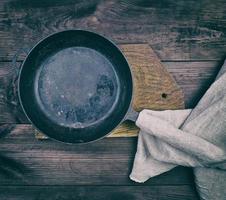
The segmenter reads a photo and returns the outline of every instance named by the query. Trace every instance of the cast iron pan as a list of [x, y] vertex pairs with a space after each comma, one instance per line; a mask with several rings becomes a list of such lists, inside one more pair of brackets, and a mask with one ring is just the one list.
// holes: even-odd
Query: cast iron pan
[[129, 65], [122, 53], [112, 42], [102, 36], [92, 32], [81, 30], [68, 30], [51, 35], [40, 41], [29, 53], [22, 65], [19, 76], [18, 87], [20, 102], [25, 113], [28, 118], [36, 128], [46, 135], [56, 140], [68, 143], [84, 143], [96, 140], [107, 135], [123, 121], [133, 115], [128, 114], [131, 109], [130, 105], [131, 103], [133, 90], [132, 77]]

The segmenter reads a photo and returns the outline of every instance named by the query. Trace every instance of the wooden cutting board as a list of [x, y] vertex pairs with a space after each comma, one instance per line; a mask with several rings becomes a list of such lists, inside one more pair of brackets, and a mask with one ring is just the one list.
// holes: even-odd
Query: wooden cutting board
[[[148, 44], [124, 44], [119, 46], [121, 50], [122, 50], [128, 61], [131, 67], [133, 75], [134, 81], [134, 92], [133, 107], [136, 111], [140, 111], [145, 108], [154, 110], [177, 109], [184, 109], [184, 96], [182, 91], [176, 83], [174, 79], [164, 67], [159, 59], [152, 49]], [[108, 137], [130, 137], [137, 136], [139, 129], [131, 122], [125, 122], [112, 132]], [[36, 131], [36, 137], [39, 139], [46, 139], [47, 137], [40, 133]]]

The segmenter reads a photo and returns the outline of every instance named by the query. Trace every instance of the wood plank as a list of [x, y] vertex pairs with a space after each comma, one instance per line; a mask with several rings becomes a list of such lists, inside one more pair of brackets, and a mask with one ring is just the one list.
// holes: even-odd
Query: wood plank
[[173, 76], [177, 83], [182, 89], [184, 93], [185, 99], [185, 107], [187, 108], [191, 108], [195, 107], [198, 102], [203, 95], [213, 82], [218, 72], [223, 64], [224, 63], [220, 62], [211, 61], [209, 62], [165, 62], [163, 63], [166, 68]]
[[182, 0], [176, 1], [172, 0], [162, 1], [128, 0], [112, 1], [106, 0], [79, 1], [67, 0], [60, 2], [59, 0], [49, 1], [39, 0], [41, 1], [32, 0], [28, 1], [24, 0], [0, 0], [0, 60], [11, 60], [16, 51], [23, 47], [31, 48], [37, 41], [51, 33], [62, 30], [76, 28], [83, 29], [87, 29], [98, 32], [108, 37], [118, 43], [135, 43], [148, 42], [162, 60], [221, 60], [225, 57], [226, 43], [226, 14], [225, 10], [226, 4], [226, 0], [201, 0], [198, 2], [195, 0]]
[[[198, 101], [214, 79], [222, 64], [221, 62], [215, 61], [209, 61], [207, 62], [163, 62], [163, 64], [172, 75], [175, 79], [178, 85], [182, 88], [184, 93], [185, 99], [186, 108], [191, 108], [195, 106]], [[13, 82], [13, 78], [15, 75], [15, 73], [10, 62], [0, 62], [0, 111], [0, 123], [28, 123], [19, 105], [15, 88], [16, 86]], [[123, 132], [126, 129], [122, 129]]]
[[13, 67], [11, 62], [2, 62], [4, 63], [0, 63], [0, 111], [0, 121], [4, 123], [4, 122], [8, 122], [8, 123], [12, 122], [16, 122], [20, 123], [21, 122], [25, 122], [27, 123], [28, 121], [23, 113], [23, 112], [19, 104], [19, 102], [17, 92], [17, 85], [15, 81], [17, 78], [16, 72]]
[[[136, 149], [136, 138], [106, 138], [93, 143], [80, 145], [70, 145], [50, 140], [40, 141], [35, 138], [30, 125], [16, 125], [9, 135], [0, 139], [0, 185], [88, 185], [92, 184], [99, 185], [139, 185], [136, 183], [132, 182], [129, 178]], [[169, 172], [153, 178], [145, 183], [145, 185], [170, 185], [193, 184], [193, 176], [190, 168], [178, 167]]]
[[98, 200], [122, 200], [126, 199], [131, 200], [182, 200], [198, 200], [197, 195], [192, 186], [135, 186], [119, 186], [115, 187], [109, 186], [88, 186], [84, 187], [80, 186], [46, 186], [22, 187], [18, 187], [9, 186], [11, 187], [6, 187], [0, 186], [0, 200], [40, 200], [44, 199], [55, 200], [64, 200], [68, 199], [75, 200], [83, 200], [87, 199]]

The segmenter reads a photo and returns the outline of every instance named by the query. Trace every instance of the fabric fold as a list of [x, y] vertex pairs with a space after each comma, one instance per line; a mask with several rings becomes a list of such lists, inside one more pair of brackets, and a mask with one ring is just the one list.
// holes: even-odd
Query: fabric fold
[[[196, 178], [197, 188], [202, 199], [220, 200], [226, 199], [225, 192], [219, 190], [223, 188], [222, 184], [226, 185], [226, 172], [224, 171], [226, 168], [226, 72], [226, 62], [225, 62], [215, 81], [207, 91], [194, 109], [157, 111], [147, 110], [142, 110], [135, 124], [141, 129], [138, 138], [137, 151], [135, 156], [133, 168], [130, 177], [133, 180], [137, 182], [143, 182], [152, 177], [170, 170], [178, 165], [195, 167], [194, 171]], [[215, 180], [216, 182], [216, 177], [220, 180], [219, 185], [220, 186], [212, 185]], [[217, 198], [210, 194], [211, 189]], [[206, 178], [211, 176], [210, 181]], [[208, 171], [210, 171], [210, 175], [207, 175]], [[209, 183], [204, 183], [205, 181], [209, 181]]]
[[[161, 119], [157, 116], [153, 115], [149, 110], [143, 110], [140, 114], [136, 122], [136, 124], [141, 130], [145, 132], [146, 135], [150, 134], [181, 151], [193, 156], [201, 160], [206, 164], [220, 162], [226, 160], [226, 155], [224, 150], [216, 145], [202, 138], [182, 130], [165, 120]], [[174, 112], [170, 111], [172, 119], [174, 115], [180, 116], [178, 110]], [[178, 157], [174, 157], [175, 159], [174, 163], [178, 163], [177, 162], [179, 155], [176, 156]], [[167, 150], [168, 154], [171, 153], [170, 149], [168, 147]], [[162, 149], [167, 149], [165, 148], [163, 144]], [[195, 164], [190, 166], [196, 166]], [[185, 110], [180, 112], [187, 111]], [[164, 111], [165, 113], [168, 111]]]

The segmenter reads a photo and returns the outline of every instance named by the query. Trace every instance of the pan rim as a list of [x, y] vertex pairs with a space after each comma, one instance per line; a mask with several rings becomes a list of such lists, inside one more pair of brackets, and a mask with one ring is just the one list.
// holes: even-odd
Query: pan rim
[[[23, 61], [19, 70], [18, 79], [17, 89], [18, 93], [19, 102], [24, 113], [26, 117], [33, 127], [39, 132], [46, 136], [52, 140], [66, 144], [70, 144], [75, 145], [73, 144], [79, 145], [88, 144], [102, 139], [108, 136], [125, 121], [127, 120], [126, 117], [128, 115], [129, 111], [132, 107], [132, 103], [134, 99], [134, 79], [131, 67], [126, 57], [120, 48], [110, 39], [101, 34], [91, 30], [83, 29], [65, 29], [67, 30], [57, 31], [52, 33], [46, 36], [41, 38], [29, 51], [26, 57]], [[102, 37], [105, 40], [111, 43], [117, 50], [122, 56], [126, 63], [129, 69], [129, 71], [131, 78], [131, 96], [129, 104], [128, 102], [128, 107], [123, 117], [117, 125], [106, 134], [93, 140], [80, 142], [66, 142], [61, 140], [55, 139], [57, 138], [52, 137], [40, 130], [31, 119], [27, 113], [24, 107], [24, 105], [21, 96], [20, 87], [20, 83], [22, 71], [27, 60], [29, 56], [33, 51], [35, 49], [43, 42], [53, 36], [59, 34], [66, 32], [71, 32], [69, 31], [76, 32], [84, 32]]]

